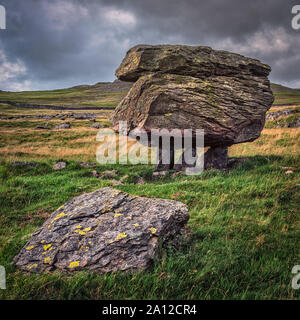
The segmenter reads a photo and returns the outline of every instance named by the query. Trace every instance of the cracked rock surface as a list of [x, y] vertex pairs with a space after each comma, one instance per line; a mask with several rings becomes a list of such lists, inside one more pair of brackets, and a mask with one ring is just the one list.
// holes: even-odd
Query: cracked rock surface
[[107, 187], [85, 194], [80, 195], [69, 201], [52, 213], [51, 217], [38, 229], [20, 252], [14, 259], [15, 264], [22, 270], [31, 272], [52, 271], [56, 269], [70, 272], [84, 269], [93, 270], [100, 273], [105, 272], [123, 270], [140, 270], [149, 266], [154, 258], [160, 242], [164, 244], [178, 234], [185, 225], [189, 218], [187, 206], [182, 203], [171, 200], [138, 197]]

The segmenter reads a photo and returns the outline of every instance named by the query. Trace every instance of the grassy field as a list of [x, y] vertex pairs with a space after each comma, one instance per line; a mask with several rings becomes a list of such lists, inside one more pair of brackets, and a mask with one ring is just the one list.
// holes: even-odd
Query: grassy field
[[78, 86], [73, 88], [54, 90], [45, 91], [11, 92], [0, 91], [0, 101], [10, 101], [22, 103], [27, 103], [41, 105], [51, 105], [77, 108], [88, 107], [97, 107], [114, 108], [123, 98], [127, 94], [128, 86], [120, 86], [120, 90], [117, 91], [111, 90], [112, 85], [100, 84], [102, 83], [91, 86]]
[[[131, 85], [131, 84], [120, 82], [115, 82], [113, 83], [100, 83], [93, 85], [84, 85], [71, 88], [57, 90], [41, 91], [15, 92], [10, 92], [0, 91], [0, 101], [8, 101], [41, 105], [51, 105], [77, 108], [90, 107], [97, 107], [114, 108], [123, 98], [127, 93]], [[276, 84], [270, 84], [275, 96], [274, 104], [300, 104], [300, 89], [292, 89]]]
[[[0, 120], [0, 265], [5, 266], [7, 273], [7, 290], [0, 290], [0, 299], [300, 299], [300, 290], [293, 290], [291, 286], [292, 275], [291, 271], [294, 265], [300, 264], [300, 156], [300, 130], [295, 128], [264, 129], [260, 138], [253, 142], [232, 146], [230, 150], [230, 156], [245, 157], [245, 161], [230, 171], [222, 172], [211, 170], [199, 176], [171, 175], [154, 182], [151, 177], [154, 167], [145, 165], [132, 166], [128, 165], [103, 166], [99, 165], [94, 168], [82, 168], [76, 161], [95, 161], [97, 130], [89, 128], [90, 123], [85, 120], [72, 120], [72, 129], [43, 131], [34, 129], [38, 124], [46, 124], [43, 119]], [[161, 252], [151, 270], [130, 274], [113, 273], [102, 275], [86, 272], [69, 275], [58, 272], [51, 274], [24, 274], [11, 264], [13, 258], [25, 244], [35, 230], [49, 217], [51, 212], [77, 195], [111, 185], [113, 181], [94, 178], [90, 172], [95, 169], [99, 172], [109, 169], [118, 169], [118, 180], [126, 174], [130, 177], [117, 189], [137, 195], [178, 200], [188, 204], [190, 215], [188, 226], [189, 236], [182, 239], [180, 248], [176, 250], [169, 248]], [[12, 107], [1, 104], [0, 115], [36, 115], [38, 111]], [[12, 166], [13, 160], [38, 162], [39, 166], [32, 168]], [[53, 171], [52, 166], [59, 160], [67, 161], [67, 167], [61, 171]], [[108, 125], [110, 113], [106, 112], [96, 120]], [[138, 173], [147, 183], [139, 185], [132, 183]], [[50, 120], [49, 125], [58, 124], [61, 120]], [[56, 111], [43, 110], [39, 113], [51, 114]]]
[[293, 89], [280, 85], [272, 83], [271, 86], [273, 92], [275, 97], [274, 104], [300, 104], [300, 89]]

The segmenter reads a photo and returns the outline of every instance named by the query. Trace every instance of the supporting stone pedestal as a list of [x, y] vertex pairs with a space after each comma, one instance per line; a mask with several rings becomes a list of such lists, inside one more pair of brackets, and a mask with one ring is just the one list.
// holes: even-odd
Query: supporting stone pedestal
[[[170, 138], [170, 147], [162, 148], [162, 140], [160, 137], [159, 141], [159, 145], [157, 157], [156, 171], [167, 171], [172, 170], [181, 171], [185, 172], [187, 168], [195, 168], [198, 158], [196, 146], [195, 148], [193, 144], [193, 147], [184, 151], [181, 156], [177, 163], [175, 165], [175, 156], [174, 139]], [[228, 147], [212, 147], [206, 151], [204, 155], [204, 170], [213, 169], [223, 169], [227, 168], [228, 164]]]
[[204, 168], [205, 170], [214, 168], [215, 169], [224, 169], [227, 167], [228, 161], [228, 147], [212, 147], [207, 151], [205, 152], [204, 157]]

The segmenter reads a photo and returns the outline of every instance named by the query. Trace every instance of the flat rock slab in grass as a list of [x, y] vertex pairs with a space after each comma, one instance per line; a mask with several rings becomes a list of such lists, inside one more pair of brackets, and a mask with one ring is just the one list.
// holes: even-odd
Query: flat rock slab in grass
[[51, 128], [47, 126], [38, 126], [34, 129], [43, 130], [51, 130]]
[[131, 271], [144, 269], [152, 262], [160, 243], [164, 244], [176, 236], [185, 225], [189, 218], [187, 206], [180, 202], [170, 200], [149, 198], [132, 196], [126, 193], [110, 188], [103, 188], [93, 192], [81, 195], [69, 201], [52, 213], [51, 217], [34, 233], [32, 238], [13, 260], [20, 269], [31, 272], [52, 271], [57, 269], [65, 271], [92, 270], [99, 272], [105, 272], [123, 270]]
[[98, 122], [94, 124], [89, 128], [96, 129], [100, 129], [104, 127], [101, 123]]
[[105, 171], [100, 174], [99, 175], [100, 178], [105, 179], [112, 179], [116, 177], [117, 177], [118, 173], [118, 171], [116, 170], [107, 170]]
[[80, 165], [80, 166], [85, 168], [94, 167], [96, 166], [96, 163], [88, 162], [76, 161], [76, 163]]
[[55, 126], [54, 128], [55, 130], [66, 129], [71, 129], [71, 124], [68, 122], [64, 123], [63, 123]]
[[66, 162], [60, 162], [56, 163], [53, 167], [54, 170], [59, 170], [63, 169], [67, 166]]
[[34, 162], [22, 161], [12, 161], [11, 164], [12, 166], [21, 167], [36, 167], [40, 164]]

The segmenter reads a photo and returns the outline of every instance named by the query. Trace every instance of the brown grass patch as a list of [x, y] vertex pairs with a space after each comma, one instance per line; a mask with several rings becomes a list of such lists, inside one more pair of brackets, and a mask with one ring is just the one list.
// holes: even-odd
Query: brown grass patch
[[264, 129], [261, 135], [258, 139], [253, 142], [246, 143], [234, 145], [229, 148], [229, 156], [243, 156], [266, 155], [271, 155], [300, 154], [300, 128], [277, 128], [275, 129]]

